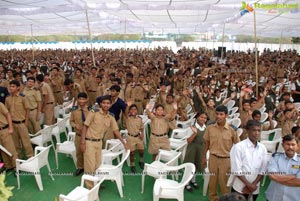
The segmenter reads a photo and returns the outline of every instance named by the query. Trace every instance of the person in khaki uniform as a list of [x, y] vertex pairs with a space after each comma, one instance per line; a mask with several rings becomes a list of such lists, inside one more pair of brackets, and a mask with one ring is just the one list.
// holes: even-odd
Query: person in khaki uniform
[[203, 156], [203, 167], [206, 167], [206, 156], [208, 149], [210, 154], [209, 157], [209, 162], [208, 162], [210, 174], [209, 189], [209, 201], [218, 201], [218, 193], [217, 195], [218, 183], [221, 188], [221, 194], [223, 195], [230, 192], [230, 188], [226, 186], [229, 177], [230, 169], [230, 151], [233, 145], [240, 141], [238, 135], [230, 125], [226, 123], [226, 119], [228, 115], [228, 110], [226, 106], [221, 105], [216, 108], [216, 123], [211, 125], [207, 127], [203, 137], [205, 141], [205, 146]]
[[103, 96], [104, 94], [104, 89], [105, 91], [104, 86], [102, 82], [102, 78], [99, 74], [96, 78], [97, 87], [96, 90], [96, 97]]
[[76, 129], [75, 130], [76, 134], [75, 138], [75, 142], [77, 161], [77, 169], [75, 173], [74, 172], [74, 176], [79, 176], [84, 170], [84, 160], [83, 153], [80, 148], [81, 139], [81, 135], [84, 122], [88, 114], [88, 106], [87, 108], [88, 97], [86, 93], [83, 92], [78, 94], [78, 106], [74, 108], [72, 112], [71, 111], [70, 122], [71, 126]]
[[64, 101], [63, 98], [63, 92], [62, 94], [63, 86], [63, 81], [64, 83], [63, 76], [62, 78], [59, 74], [59, 69], [56, 67], [55, 67], [51, 70], [52, 72], [50, 76], [51, 86], [55, 100], [55, 104], [62, 105]]
[[[88, 114], [85, 121], [82, 129], [81, 142], [81, 149], [84, 154], [84, 172], [88, 174], [95, 174], [96, 169], [100, 166], [101, 162], [102, 141], [108, 129], [111, 127], [115, 135], [122, 143], [127, 150], [127, 146], [121, 136], [119, 130], [117, 123], [113, 116], [109, 114], [109, 109], [112, 103], [110, 96], [103, 96], [99, 101], [100, 109], [91, 110]], [[93, 188], [93, 183], [87, 180], [86, 184], [89, 189]]]
[[72, 100], [73, 98], [73, 106], [75, 106], [77, 102], [77, 98], [79, 93], [84, 92], [80, 85], [76, 83], [72, 82], [74, 81], [70, 79], [66, 79], [64, 82], [64, 84], [66, 92], [69, 92], [69, 100]]
[[89, 103], [88, 103], [90, 106], [94, 104], [96, 100], [97, 96], [97, 84], [98, 86], [96, 79], [97, 72], [97, 68], [96, 67], [92, 67], [91, 70], [91, 75], [88, 77], [87, 82], [87, 88], [89, 99]]
[[146, 106], [146, 111], [149, 119], [151, 119], [151, 133], [149, 145], [148, 152], [153, 155], [153, 159], [154, 161], [159, 151], [159, 149], [169, 150], [171, 149], [170, 144], [170, 142], [168, 136], [169, 126], [169, 122], [173, 121], [175, 117], [177, 109], [177, 105], [175, 102], [173, 105], [174, 110], [173, 112], [169, 114], [165, 114], [164, 107], [164, 106], [159, 104], [155, 106], [155, 114], [151, 112], [150, 111], [150, 105], [149, 102]]
[[135, 153], [136, 149], [138, 150], [140, 158], [139, 159], [139, 165], [141, 169], [144, 169], [144, 142], [143, 144], [144, 132], [143, 134], [144, 128], [143, 123], [141, 118], [137, 116], [137, 106], [131, 102], [127, 102], [128, 106], [126, 109], [125, 114], [125, 120], [128, 132], [127, 141], [127, 143], [129, 147], [131, 152], [130, 155], [130, 166], [132, 174], [137, 172], [135, 166]]
[[133, 86], [132, 93], [132, 98], [134, 98], [134, 101], [137, 106], [138, 110], [138, 115], [142, 115], [144, 110], [143, 105], [143, 101], [145, 97], [146, 93], [145, 95], [146, 90], [145, 89], [141, 83], [137, 83], [137, 84]]
[[26, 86], [23, 91], [24, 95], [25, 94], [29, 101], [30, 108], [30, 112], [28, 128], [30, 133], [36, 133], [41, 129], [40, 125], [41, 101], [41, 95], [40, 91], [35, 88], [34, 89], [35, 78], [33, 77], [28, 77], [27, 79]]
[[5, 103], [6, 106], [11, 115], [13, 126], [13, 139], [14, 143], [18, 156], [19, 159], [23, 158], [20, 144], [20, 140], [25, 151], [26, 157], [29, 158], [33, 156], [33, 151], [30, 140], [27, 127], [29, 119], [29, 102], [25, 95], [20, 93], [19, 92], [20, 83], [16, 80], [12, 80], [9, 87], [11, 95], [6, 98]]
[[86, 81], [83, 77], [83, 70], [79, 68], [78, 67], [75, 71], [76, 77], [74, 80], [74, 83], [79, 84], [82, 90], [84, 90], [81, 92], [86, 92], [86, 89], [87, 85]]
[[41, 110], [44, 114], [44, 124], [47, 125], [52, 125], [54, 122], [54, 101], [55, 101], [53, 93], [51, 88], [50, 85], [44, 82], [44, 76], [41, 74], [40, 74], [36, 76], [36, 79], [40, 89], [43, 101], [42, 102], [42, 108]]
[[11, 116], [4, 104], [0, 102], [0, 144], [12, 154], [11, 158], [10, 156], [9, 156], [5, 153], [1, 151], [1, 155], [3, 159], [5, 166], [6, 170], [10, 170], [16, 168], [17, 151], [16, 151], [12, 135], [13, 133], [13, 127], [12, 123]]
[[130, 100], [133, 96], [132, 97], [133, 81], [133, 74], [130, 72], [126, 74], [126, 82], [124, 90], [124, 101], [126, 101]]

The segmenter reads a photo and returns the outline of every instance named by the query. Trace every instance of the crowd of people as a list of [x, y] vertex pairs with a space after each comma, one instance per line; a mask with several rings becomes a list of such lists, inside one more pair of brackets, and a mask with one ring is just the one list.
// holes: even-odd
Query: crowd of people
[[[133, 173], [137, 172], [135, 164], [135, 151], [138, 151], [140, 168], [144, 169], [144, 126], [139, 115], [146, 114], [151, 121], [151, 131], [148, 152], [155, 159], [160, 149], [171, 150], [168, 134], [177, 127], [176, 120], [185, 121], [190, 119], [187, 109], [189, 105], [195, 115], [195, 122], [191, 125], [192, 135], [187, 139], [188, 145], [184, 162], [192, 162], [202, 174], [207, 164], [210, 172], [209, 199], [213, 201], [218, 200], [218, 185], [220, 185], [222, 196], [232, 191], [247, 198], [251, 196], [255, 201], [259, 193], [260, 180], [269, 170], [272, 182], [266, 194], [268, 200], [295, 200], [299, 194], [300, 159], [297, 154], [300, 121], [298, 121], [299, 114], [300, 92], [299, 54], [295, 51], [272, 51], [265, 49], [260, 55], [258, 61], [258, 75], [255, 74], [255, 56], [254, 52], [227, 51], [224, 61], [215, 56], [215, 51], [202, 48], [196, 50], [184, 48], [175, 53], [165, 47], [152, 50], [144, 49], [124, 49], [114, 50], [106, 49], [94, 50], [95, 59], [89, 50], [18, 50], [0, 51], [0, 144], [13, 154], [11, 158], [1, 151], [2, 158], [7, 170], [15, 170], [15, 159], [29, 158], [33, 156], [33, 151], [28, 133], [36, 133], [41, 129], [40, 122], [43, 113], [43, 125], [55, 124], [54, 107], [68, 101], [73, 100], [70, 122], [76, 133], [75, 141], [77, 160], [77, 170], [73, 175], [77, 176], [84, 172], [91, 174], [101, 165], [101, 148], [107, 139], [117, 138], [123, 143], [126, 149], [130, 149], [130, 168]], [[282, 128], [282, 142], [285, 153], [274, 154], [268, 164], [266, 147], [259, 142], [261, 130], [271, 130], [275, 128]], [[229, 112], [227, 106], [228, 101], [234, 101], [241, 121], [242, 134], [238, 135], [235, 127], [227, 123]], [[195, 175], [186, 187], [187, 192], [199, 188]], [[260, 123], [263, 106], [268, 115], [267, 124]], [[128, 130], [128, 136], [125, 143], [119, 132], [120, 128]], [[155, 100], [154, 108], [149, 103], [150, 99]], [[93, 183], [87, 183], [88, 188], [92, 187]], [[274, 119], [278, 124], [274, 125]]]

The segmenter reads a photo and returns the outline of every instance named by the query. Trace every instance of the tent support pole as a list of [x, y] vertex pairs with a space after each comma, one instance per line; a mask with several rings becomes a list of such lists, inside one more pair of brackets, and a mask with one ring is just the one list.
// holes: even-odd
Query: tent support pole
[[222, 40], [222, 47], [221, 56], [221, 60], [223, 60], [224, 55], [223, 51], [225, 50], [223, 48], [224, 40], [225, 26], [225, 22], [223, 26]]
[[256, 14], [255, 10], [253, 11], [254, 17], [254, 34], [255, 50], [255, 65], [256, 81], [256, 96], [258, 99], [258, 93], [259, 95], [258, 90], [258, 58], [257, 43], [256, 28]]
[[35, 57], [34, 53], [34, 49], [33, 38], [33, 32], [32, 23], [31, 25], [31, 36], [32, 50], [32, 59], [33, 57], [32, 61], [34, 62], [34, 57]]
[[92, 36], [90, 28], [89, 20], [88, 16], [88, 12], [86, 8], [86, 17], [88, 29], [89, 34], [90, 42], [91, 49], [93, 62], [93, 66], [96, 66], [95, 61], [94, 53], [93, 48], [92, 40]]
[[279, 56], [282, 50], [281, 49], [282, 44], [283, 30], [281, 31], [280, 44], [279, 48], [280, 52], [279, 50]]

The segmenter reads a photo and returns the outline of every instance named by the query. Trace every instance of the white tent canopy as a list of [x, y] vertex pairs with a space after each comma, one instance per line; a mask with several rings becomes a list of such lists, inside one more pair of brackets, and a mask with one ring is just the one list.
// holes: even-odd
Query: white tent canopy
[[[253, 12], [251, 12], [241, 15], [242, 2], [239, 0], [21, 0], [0, 0], [0, 23], [2, 28], [0, 31], [0, 35], [14, 35], [18, 34], [27, 35], [31, 35], [31, 26], [34, 35], [67, 34], [88, 34], [86, 15], [87, 11], [92, 34], [113, 33], [143, 33], [148, 32], [161, 33], [190, 34], [208, 32], [222, 33], [223, 25], [226, 24], [225, 29], [225, 34], [247, 34], [252, 35], [254, 27]], [[300, 1], [278, 0], [262, 0], [260, 1], [247, 1], [246, 3], [253, 7], [255, 3], [267, 5], [279, 4], [292, 5], [296, 5], [296, 8], [272, 9], [255, 8], [257, 23], [257, 35], [278, 37], [283, 36], [298, 36], [300, 31], [300, 16], [298, 12], [300, 11]]]

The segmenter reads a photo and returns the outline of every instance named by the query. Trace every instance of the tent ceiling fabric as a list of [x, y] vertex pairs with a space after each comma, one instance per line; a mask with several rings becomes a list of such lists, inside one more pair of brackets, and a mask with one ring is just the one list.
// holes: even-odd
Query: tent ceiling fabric
[[[1, 35], [31, 35], [31, 26], [34, 35], [67, 34], [88, 34], [86, 15], [87, 10], [92, 33], [96, 35], [104, 33], [143, 33], [148, 32], [161, 33], [190, 34], [208, 32], [222, 33], [224, 23], [225, 25], [225, 34], [247, 34], [252, 35], [254, 30], [254, 21], [253, 12], [251, 12], [241, 15], [242, 1], [238, 0], [21, 0], [0, 0], [0, 25], [2, 25], [0, 32]], [[278, 0], [246, 1], [246, 3], [253, 7], [254, 3], [267, 4], [299, 4], [297, 8], [283, 10], [286, 12], [281, 12], [277, 9], [270, 10], [259, 8], [255, 8], [257, 25], [257, 35], [278, 37], [282, 36], [299, 36], [300, 27], [300, 1]]]

